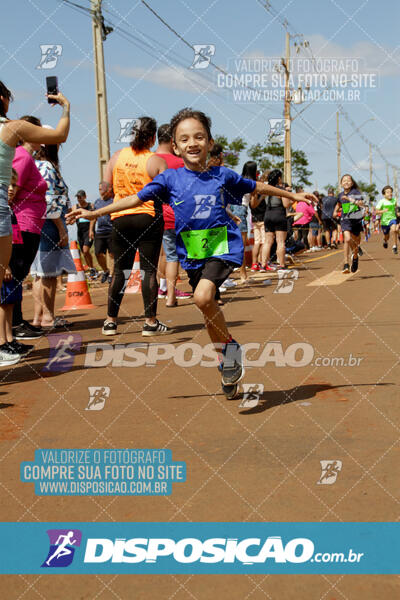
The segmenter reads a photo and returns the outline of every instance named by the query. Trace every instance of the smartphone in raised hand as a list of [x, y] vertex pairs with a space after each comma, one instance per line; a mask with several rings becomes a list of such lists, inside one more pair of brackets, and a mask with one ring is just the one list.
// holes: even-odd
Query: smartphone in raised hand
[[[55, 76], [47, 76], [46, 79], [47, 94], [55, 95], [59, 93], [58, 86], [58, 78]], [[48, 103], [51, 104], [57, 104], [57, 101], [53, 99], [48, 99]]]

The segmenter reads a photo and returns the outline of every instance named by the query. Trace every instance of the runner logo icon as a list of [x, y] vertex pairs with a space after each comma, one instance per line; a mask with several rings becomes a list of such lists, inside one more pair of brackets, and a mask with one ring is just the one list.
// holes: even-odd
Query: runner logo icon
[[41, 567], [48, 568], [68, 567], [72, 562], [74, 557], [75, 548], [80, 546], [82, 537], [82, 532], [79, 530], [56, 529], [47, 530], [50, 543], [49, 553]]
[[98, 411], [103, 409], [106, 401], [110, 395], [110, 388], [103, 386], [89, 386], [88, 389], [90, 397], [88, 404], [85, 410], [94, 410]]
[[211, 58], [215, 53], [215, 45], [210, 44], [206, 44], [198, 45], [194, 44], [193, 47], [195, 53], [192, 64], [190, 68], [197, 69], [203, 69], [207, 68], [210, 63]]
[[52, 334], [47, 336], [50, 347], [50, 352], [49, 359], [42, 371], [55, 372], [67, 372], [73, 365], [75, 357], [75, 353], [80, 350], [82, 339], [81, 335], [77, 334]]
[[298, 278], [299, 274], [298, 270], [287, 271], [285, 270], [278, 270], [277, 275], [278, 273], [278, 281], [276, 289], [275, 288], [274, 293], [290, 293], [293, 291], [294, 283]]
[[41, 59], [39, 65], [35, 68], [40, 69], [53, 69], [57, 64], [58, 59], [62, 53], [62, 45], [56, 45], [52, 44], [50, 45], [40, 45], [41, 53]]
[[216, 205], [216, 195], [194, 195], [194, 199], [196, 204], [196, 207], [192, 215], [191, 219], [208, 219], [210, 216], [212, 208]]
[[261, 396], [264, 390], [264, 385], [256, 383], [254, 384], [242, 384], [243, 390], [243, 398], [238, 408], [244, 408], [249, 409], [258, 406], [260, 400], [260, 396]]
[[135, 135], [133, 128], [139, 123], [139, 119], [133, 118], [119, 118], [120, 131], [119, 136], [115, 143], [130, 143]]
[[342, 468], [342, 461], [338, 460], [320, 460], [321, 467], [321, 471], [322, 470], [320, 478], [317, 484], [323, 484], [330, 485], [336, 482], [337, 477]]
[[288, 129], [290, 126], [290, 122], [288, 119], [278, 118], [273, 118], [269, 120], [270, 129], [268, 135], [268, 142], [273, 143], [283, 143], [285, 135], [285, 129]]

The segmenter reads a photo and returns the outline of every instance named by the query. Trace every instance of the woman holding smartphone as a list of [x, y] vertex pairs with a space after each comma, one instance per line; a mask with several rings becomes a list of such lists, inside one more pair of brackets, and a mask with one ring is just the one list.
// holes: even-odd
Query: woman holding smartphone
[[54, 130], [47, 129], [22, 120], [8, 120], [7, 115], [10, 102], [13, 98], [10, 90], [0, 80], [0, 286], [2, 283], [5, 271], [10, 261], [12, 237], [11, 216], [8, 204], [8, 188], [11, 178], [12, 163], [17, 145], [20, 140], [33, 143], [41, 143], [54, 144], [64, 142], [68, 136], [70, 124], [70, 103], [61, 93], [47, 96], [62, 106], [63, 110], [59, 123]]

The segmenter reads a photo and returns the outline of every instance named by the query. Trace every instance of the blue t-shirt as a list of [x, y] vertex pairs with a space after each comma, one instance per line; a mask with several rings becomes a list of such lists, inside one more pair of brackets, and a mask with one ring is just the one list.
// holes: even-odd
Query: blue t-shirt
[[227, 214], [225, 209], [228, 204], [241, 204], [243, 195], [255, 190], [256, 182], [242, 177], [232, 170], [225, 167], [212, 167], [204, 172], [191, 171], [185, 167], [177, 169], [169, 169], [158, 175], [137, 194], [141, 201], [156, 200], [169, 204], [174, 211], [175, 221], [177, 252], [180, 263], [184, 269], [195, 269], [203, 266], [208, 258], [214, 257], [241, 265], [243, 258], [243, 244], [240, 230]]
[[[96, 223], [96, 227], [95, 231], [96, 235], [101, 236], [107, 236], [111, 234], [112, 230], [112, 223], [110, 215], [102, 215], [97, 218]], [[113, 202], [113, 198], [105, 200], [98, 198], [94, 203], [94, 209], [96, 210], [109, 205]]]

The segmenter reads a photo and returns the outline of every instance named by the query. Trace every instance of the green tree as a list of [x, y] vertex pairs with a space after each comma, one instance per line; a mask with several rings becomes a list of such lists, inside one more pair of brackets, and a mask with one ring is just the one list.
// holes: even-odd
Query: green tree
[[365, 183], [361, 181], [357, 181], [358, 188], [359, 188], [361, 192], [362, 192], [368, 196], [370, 202], [374, 202], [379, 194], [379, 192], [374, 182], [372, 185]]
[[[276, 143], [271, 143], [264, 146], [260, 144], [256, 144], [250, 147], [248, 154], [251, 158], [257, 162], [261, 171], [263, 171], [277, 168], [284, 171], [284, 148], [282, 144]], [[313, 173], [308, 168], [309, 162], [303, 150], [292, 150], [292, 173], [293, 185], [311, 186], [311, 182], [309, 178]]]
[[220, 135], [214, 136], [214, 142], [219, 144], [223, 147], [224, 155], [224, 160], [225, 164], [232, 168], [236, 167], [239, 163], [240, 155], [241, 151], [246, 148], [247, 144], [241, 137], [238, 137], [229, 142], [226, 136]]

